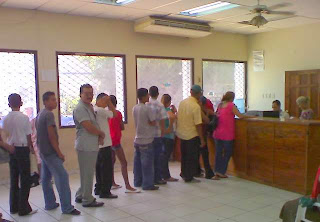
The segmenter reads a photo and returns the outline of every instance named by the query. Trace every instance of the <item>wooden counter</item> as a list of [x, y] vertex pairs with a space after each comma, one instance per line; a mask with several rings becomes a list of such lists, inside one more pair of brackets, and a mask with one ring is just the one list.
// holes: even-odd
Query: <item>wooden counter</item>
[[[309, 121], [291, 120], [281, 121], [277, 119], [257, 118], [252, 119], [236, 120], [236, 137], [233, 157], [229, 164], [228, 173], [234, 175], [250, 180], [292, 191], [307, 194], [311, 193], [314, 179], [318, 168], [320, 164], [320, 121]], [[210, 161], [214, 167], [214, 154], [215, 150], [213, 140], [210, 138], [208, 142], [210, 155]]]

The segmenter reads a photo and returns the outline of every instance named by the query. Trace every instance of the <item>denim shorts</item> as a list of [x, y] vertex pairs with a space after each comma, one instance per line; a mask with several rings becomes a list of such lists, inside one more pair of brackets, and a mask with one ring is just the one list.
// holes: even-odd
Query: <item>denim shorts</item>
[[115, 151], [116, 151], [122, 148], [122, 145], [121, 144], [117, 144], [119, 145], [112, 146], [112, 150]]

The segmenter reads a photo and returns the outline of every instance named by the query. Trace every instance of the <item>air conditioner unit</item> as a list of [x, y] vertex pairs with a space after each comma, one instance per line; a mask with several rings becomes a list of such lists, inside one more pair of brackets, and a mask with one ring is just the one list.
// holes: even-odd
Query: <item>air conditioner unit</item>
[[150, 33], [155, 34], [159, 34], [177, 36], [195, 38], [204, 37], [209, 35], [213, 33], [213, 27], [206, 23], [202, 23], [186, 21], [179, 20], [169, 19], [154, 17], [148, 17], [143, 19], [142, 19], [135, 22], [135, 26], [134, 28], [136, 32]]

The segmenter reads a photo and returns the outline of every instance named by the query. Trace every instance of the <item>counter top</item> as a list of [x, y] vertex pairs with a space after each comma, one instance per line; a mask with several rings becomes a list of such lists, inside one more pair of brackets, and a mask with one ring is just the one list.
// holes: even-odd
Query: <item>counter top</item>
[[260, 117], [256, 117], [254, 118], [249, 118], [241, 119], [237, 119], [237, 121], [242, 121], [259, 122], [268, 122], [279, 123], [286, 124], [303, 125], [320, 125], [320, 121], [318, 120], [309, 120], [291, 119], [286, 119], [270, 118]]

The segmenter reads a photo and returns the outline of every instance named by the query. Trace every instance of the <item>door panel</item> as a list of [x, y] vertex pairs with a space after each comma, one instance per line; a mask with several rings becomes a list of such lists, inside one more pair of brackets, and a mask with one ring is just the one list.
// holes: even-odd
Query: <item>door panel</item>
[[302, 70], [300, 71], [286, 71], [285, 97], [286, 101], [285, 102], [285, 109], [289, 111], [290, 116], [299, 117], [301, 112], [299, 108], [296, 103], [296, 99], [300, 96], [305, 96], [309, 97], [310, 101], [310, 106], [313, 110], [315, 115], [314, 114], [314, 119], [320, 119], [319, 113], [320, 109], [320, 95], [319, 97], [320, 89], [320, 70]]

